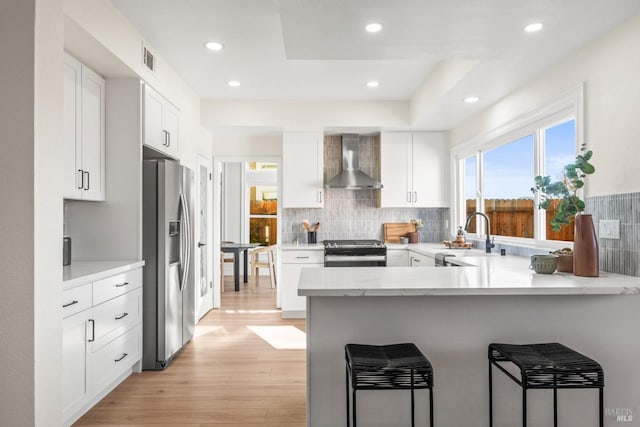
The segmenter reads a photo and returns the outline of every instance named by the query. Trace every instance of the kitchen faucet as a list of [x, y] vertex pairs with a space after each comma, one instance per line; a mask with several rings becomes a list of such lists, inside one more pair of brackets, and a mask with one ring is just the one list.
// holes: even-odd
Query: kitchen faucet
[[482, 216], [485, 220], [486, 226], [486, 244], [485, 248], [487, 253], [491, 253], [491, 249], [495, 246], [490, 236], [490, 221], [487, 215], [481, 212], [475, 212], [472, 213], [467, 216], [465, 226], [464, 228], [466, 232], [473, 216], [478, 215]]

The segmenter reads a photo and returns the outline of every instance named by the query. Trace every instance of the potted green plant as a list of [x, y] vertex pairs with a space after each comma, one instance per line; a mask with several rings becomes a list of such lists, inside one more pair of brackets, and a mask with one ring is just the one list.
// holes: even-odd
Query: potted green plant
[[595, 167], [590, 163], [593, 153], [583, 144], [574, 162], [567, 165], [563, 168], [563, 178], [559, 181], [552, 181], [549, 176], [535, 176], [535, 187], [531, 188], [532, 192], [539, 194], [539, 201], [538, 208], [547, 209], [557, 200], [557, 211], [550, 225], [553, 230], [558, 230], [574, 221], [575, 227], [573, 256], [574, 254], [574, 266], [573, 270], [576, 275], [582, 276], [597, 277], [599, 273], [598, 256], [598, 245], [593, 224], [593, 220], [591, 214], [584, 214], [585, 202], [581, 199], [579, 192], [585, 185], [584, 179], [595, 172]]

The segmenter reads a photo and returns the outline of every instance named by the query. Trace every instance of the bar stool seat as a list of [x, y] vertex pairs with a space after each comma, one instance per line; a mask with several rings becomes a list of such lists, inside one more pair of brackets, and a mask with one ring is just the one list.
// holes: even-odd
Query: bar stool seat
[[[490, 426], [493, 426], [492, 371], [492, 365], [498, 368], [523, 388], [523, 427], [526, 426], [526, 389], [554, 389], [554, 426], [557, 426], [557, 389], [599, 388], [599, 408], [600, 426], [603, 426], [603, 399], [604, 377], [603, 369], [597, 362], [578, 352], [558, 343], [529, 344], [523, 345], [493, 343], [489, 345], [488, 351], [489, 363], [490, 411]], [[510, 362], [516, 365], [520, 370], [521, 378], [517, 378], [501, 365], [505, 362]]]
[[346, 374], [347, 426], [349, 426], [350, 413], [349, 390], [350, 382], [353, 390], [353, 427], [356, 427], [356, 391], [361, 390], [378, 390], [403, 389], [411, 391], [411, 414], [412, 426], [415, 426], [414, 395], [414, 389], [429, 389], [429, 414], [430, 426], [433, 426], [433, 370], [430, 362], [413, 343], [403, 343], [383, 346], [356, 344], [347, 344], [345, 348]]

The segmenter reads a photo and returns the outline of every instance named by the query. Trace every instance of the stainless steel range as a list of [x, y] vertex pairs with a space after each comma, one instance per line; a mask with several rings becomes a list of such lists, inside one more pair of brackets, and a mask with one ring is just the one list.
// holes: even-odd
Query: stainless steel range
[[386, 266], [387, 252], [387, 248], [383, 242], [376, 240], [324, 240], [324, 267], [355, 267], [378, 266]]

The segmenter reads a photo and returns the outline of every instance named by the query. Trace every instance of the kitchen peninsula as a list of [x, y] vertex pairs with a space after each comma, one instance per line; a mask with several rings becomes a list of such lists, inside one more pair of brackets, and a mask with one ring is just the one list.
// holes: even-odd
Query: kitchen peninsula
[[[341, 425], [346, 421], [344, 347], [346, 343], [379, 344], [414, 342], [432, 362], [434, 370], [434, 404], [435, 424], [442, 427], [488, 426], [488, 369], [487, 346], [494, 342], [519, 344], [545, 342], [560, 342], [599, 361], [605, 371], [605, 425], [617, 422], [611, 408], [621, 408], [637, 412], [640, 405], [640, 367], [637, 363], [640, 353], [640, 278], [604, 273], [598, 278], [584, 278], [565, 273], [538, 275], [528, 269], [528, 258], [457, 251], [462, 267], [442, 268], [324, 268], [302, 269], [298, 294], [307, 297], [308, 365], [307, 425], [316, 427]], [[390, 391], [358, 392], [358, 421], [367, 426], [410, 425], [409, 394]], [[560, 390], [559, 395], [559, 425], [566, 427], [588, 427], [597, 425], [598, 393], [594, 390]], [[521, 418], [521, 389], [504, 375], [494, 375], [494, 426], [514, 426]], [[528, 401], [529, 419], [532, 426], [552, 425], [553, 416], [551, 390], [529, 392]], [[428, 414], [427, 391], [416, 391], [416, 425], [425, 425]]]

